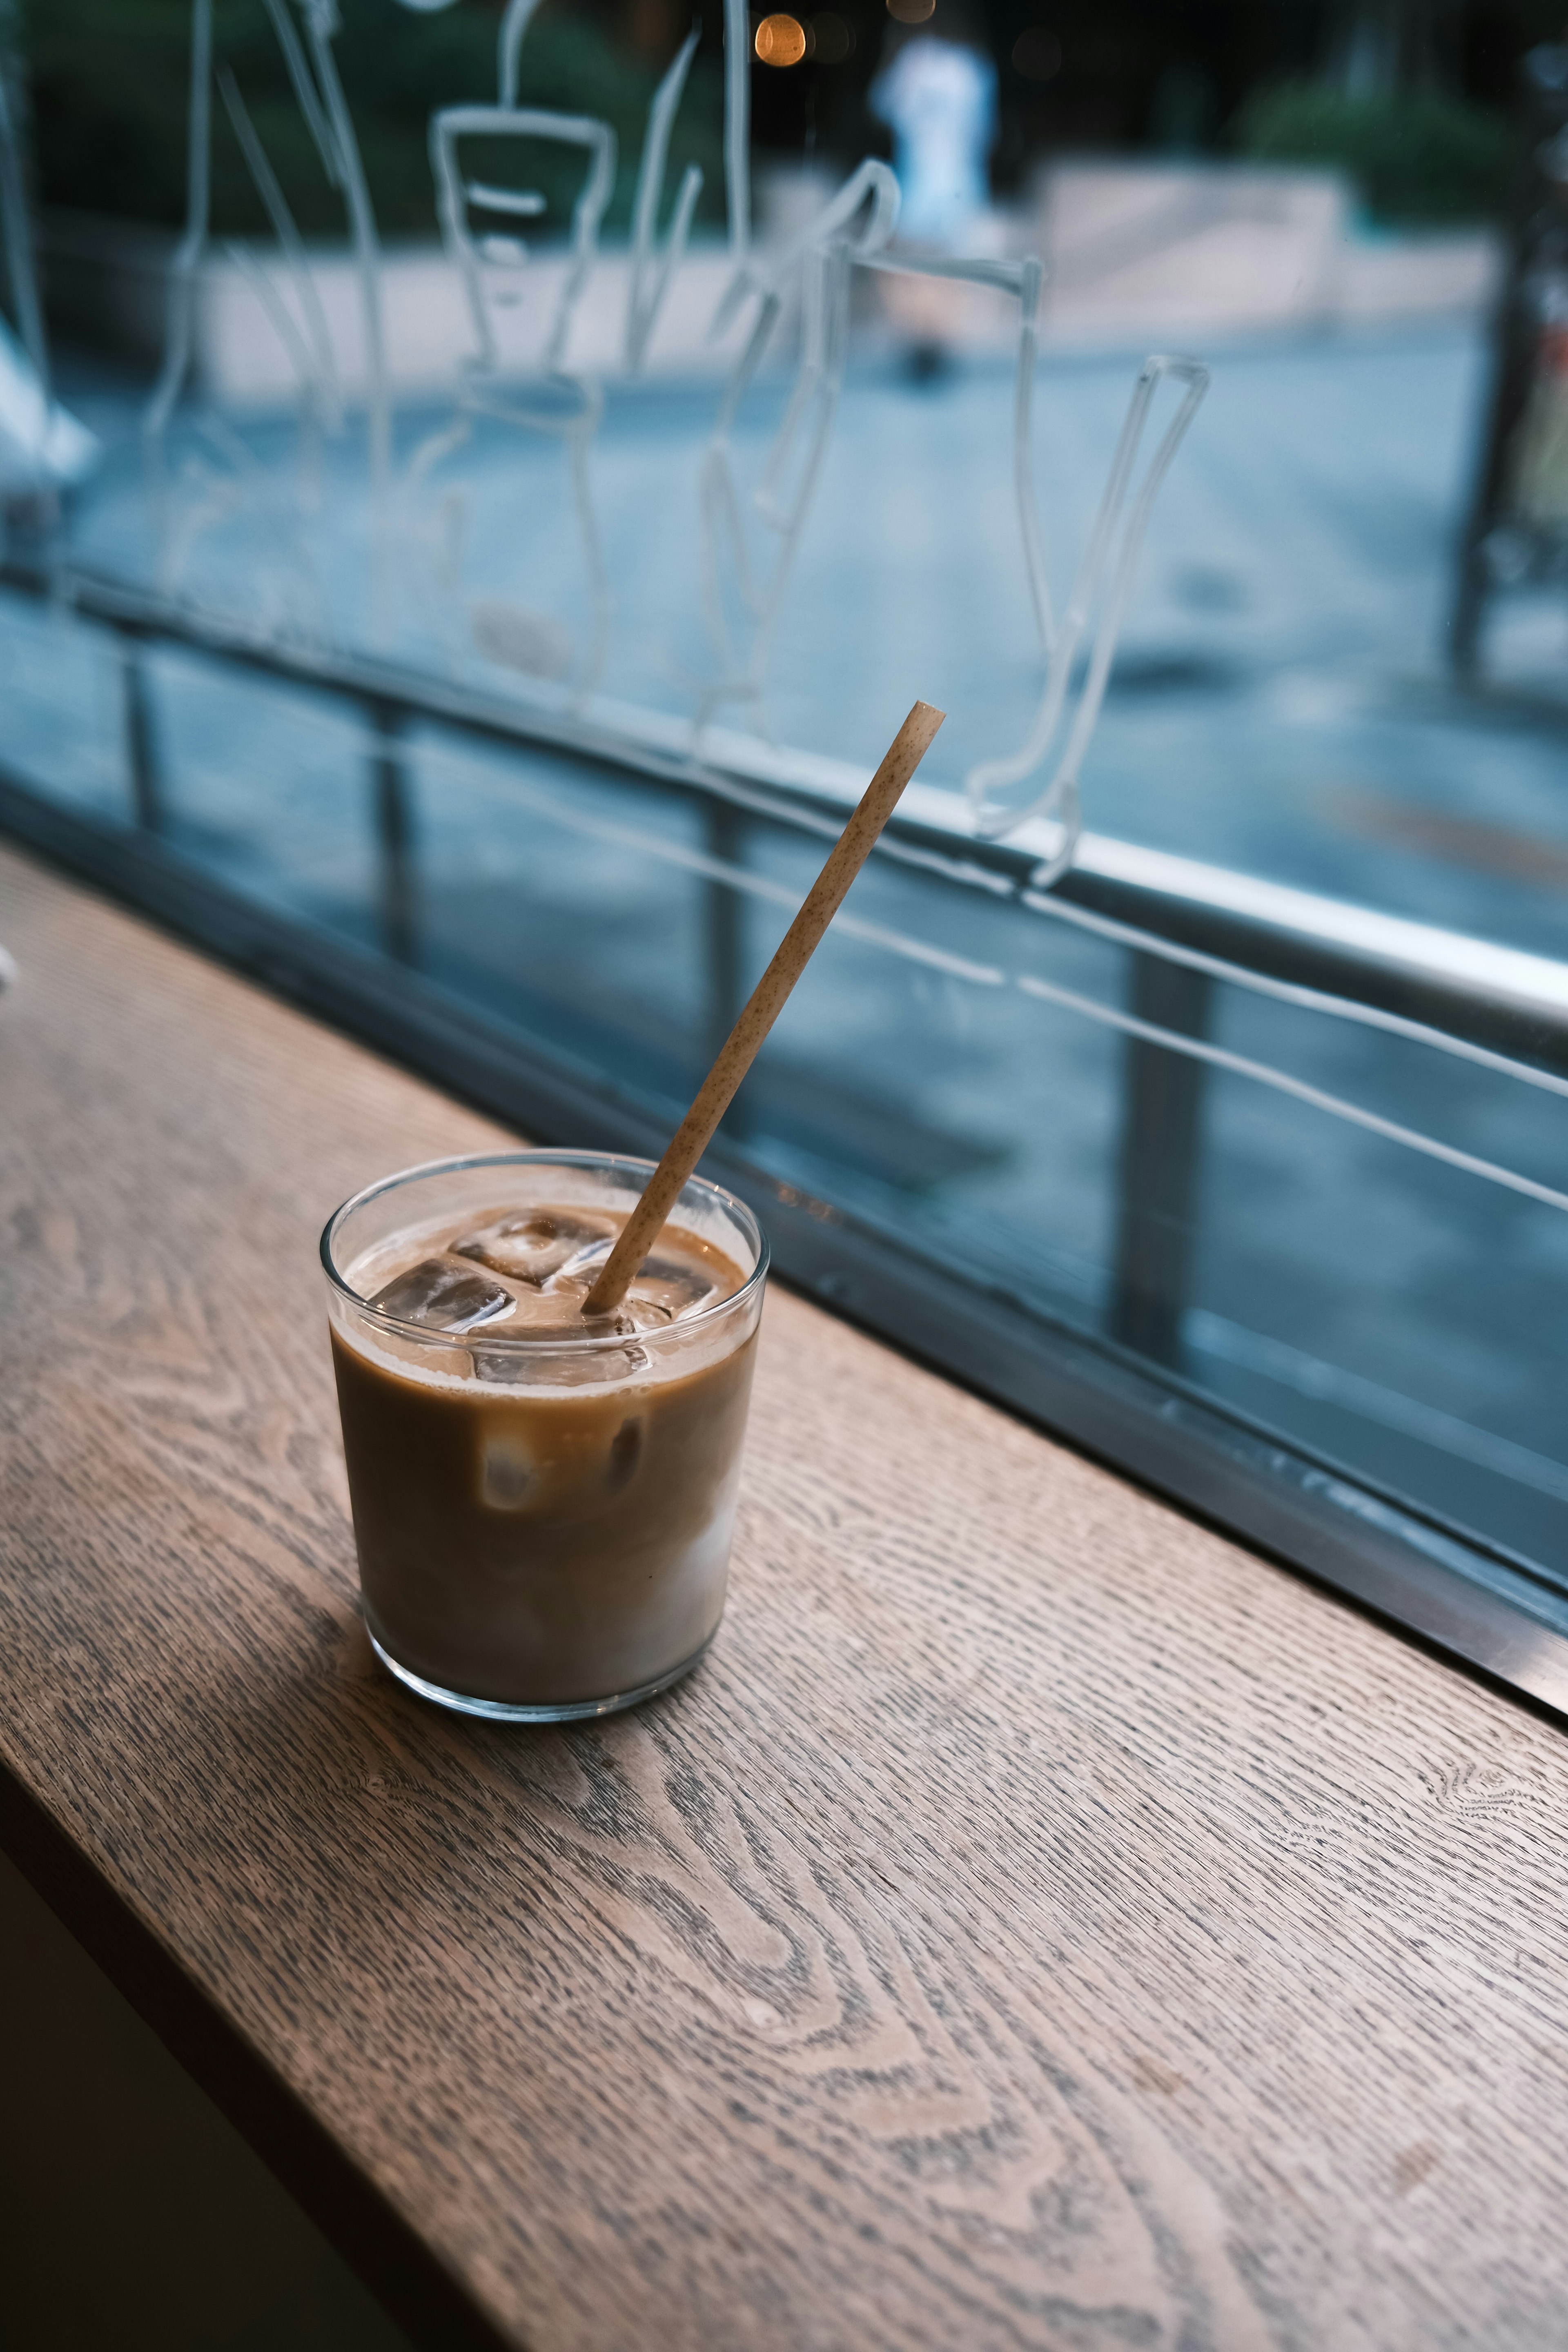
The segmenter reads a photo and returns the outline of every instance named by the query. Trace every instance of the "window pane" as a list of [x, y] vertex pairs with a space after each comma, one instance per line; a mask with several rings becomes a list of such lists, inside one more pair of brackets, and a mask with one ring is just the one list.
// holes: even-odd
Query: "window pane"
[[[962, 38], [914, 8], [773, 18], [727, 86], [722, 10], [695, 41], [659, 11], [442, 12], [344, 0], [335, 34], [321, 12], [127, 8], [115, 36], [79, 0], [34, 18], [0, 131], [9, 259], [0, 390], [7, 564], [0, 594], [0, 756], [6, 821], [256, 962], [259, 908], [322, 1003], [426, 1060], [437, 1017], [484, 1042], [479, 1090], [523, 1120], [569, 1100], [605, 1141], [667, 1133], [687, 1104], [873, 764], [917, 694], [950, 711], [939, 741], [724, 1123], [719, 1159], [788, 1220], [785, 1270], [1035, 1412], [1009, 1349], [1137, 1380], [1148, 1425], [1252, 1433], [1296, 1481], [1403, 1512], [1552, 1620], [1567, 1570], [1568, 1463], [1552, 1371], [1568, 1280], [1568, 968], [1563, 960], [1568, 335], [1568, 52], [1457, 37], [1454, 10], [1407, 56], [1374, 8], [1172, 45], [1145, 11], [1110, 9], [1096, 42], [993, 8]], [[1187, 1494], [1155, 1444], [1067, 1412], [1063, 1426]], [[921, 109], [943, 116], [958, 166], [932, 179]]]

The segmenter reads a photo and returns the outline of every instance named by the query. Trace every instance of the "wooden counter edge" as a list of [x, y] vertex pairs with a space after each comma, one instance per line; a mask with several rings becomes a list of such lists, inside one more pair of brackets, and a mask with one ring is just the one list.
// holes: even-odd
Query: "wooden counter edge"
[[211, 2099], [368, 2289], [416, 2343], [437, 2352], [519, 2352], [521, 2339], [501, 2333], [245, 2036], [230, 2022], [0, 1756], [0, 1846], [35, 1891], [203, 2092]]

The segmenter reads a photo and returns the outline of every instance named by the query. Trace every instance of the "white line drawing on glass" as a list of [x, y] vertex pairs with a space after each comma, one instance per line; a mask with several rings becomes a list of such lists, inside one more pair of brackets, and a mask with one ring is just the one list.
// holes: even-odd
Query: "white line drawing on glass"
[[[607, 655], [610, 618], [608, 583], [589, 476], [588, 455], [605, 407], [602, 386], [567, 365], [566, 350], [579, 302], [597, 257], [599, 227], [614, 188], [616, 144], [612, 128], [595, 118], [504, 105], [453, 107], [433, 115], [428, 134], [443, 241], [460, 276], [478, 352], [464, 366], [456, 418], [416, 450], [406, 475], [411, 499], [424, 490], [437, 467], [468, 441], [478, 415], [559, 438], [564, 449], [591, 604], [589, 641], [580, 660], [568, 632], [555, 617], [494, 596], [475, 603], [468, 615], [474, 643], [487, 657], [531, 675], [564, 679], [575, 667], [578, 698], [593, 691]], [[475, 231], [474, 215], [514, 222], [541, 215], [546, 201], [533, 191], [464, 178], [459, 142], [482, 138], [492, 155], [499, 140], [542, 142], [583, 150], [588, 166], [574, 206], [568, 260], [553, 303], [537, 379], [511, 388], [505, 383], [496, 312], [519, 306], [530, 255], [515, 233]], [[459, 488], [443, 500], [437, 583], [455, 590], [461, 566], [466, 503]], [[502, 89], [515, 88], [516, 51], [505, 44], [515, 16], [526, 23], [531, 1], [515, 4], [503, 26]]]
[[170, 267], [163, 363], [142, 421], [143, 457], [158, 555], [159, 583], [165, 593], [174, 593], [178, 583], [173, 562], [174, 526], [167, 468], [167, 430], [192, 363], [195, 327], [195, 272], [207, 242], [210, 205], [210, 106], [212, 0], [193, 0], [188, 116], [186, 218], [184, 230]]
[[366, 355], [367, 434], [371, 504], [369, 606], [373, 636], [383, 635], [393, 450], [392, 397], [385, 341], [379, 236], [355, 134], [337, 69], [331, 42], [339, 28], [336, 0], [300, 0], [310, 58], [302, 56], [284, 0], [265, 0], [295, 92], [329, 179], [343, 196], [359, 285]]
[[[521, 108], [463, 106], [442, 110], [431, 119], [430, 146], [439, 221], [447, 247], [460, 273], [479, 350], [471, 373], [494, 376], [502, 363], [494, 311], [519, 306], [522, 294], [517, 278], [528, 263], [527, 245], [516, 235], [491, 232], [475, 236], [470, 215], [488, 213], [516, 220], [542, 214], [546, 200], [535, 192], [464, 179], [458, 165], [458, 141], [467, 138], [529, 140], [584, 149], [589, 168], [574, 206], [568, 263], [555, 303], [542, 364], [544, 374], [565, 374], [564, 355], [574, 313], [597, 257], [598, 231], [614, 186], [617, 143], [611, 127], [596, 118]], [[488, 281], [486, 272], [497, 272], [497, 282]]]
[[[245, 579], [258, 607], [252, 621], [264, 633], [323, 636], [328, 627], [325, 595], [305, 541], [299, 504], [278, 499], [276, 484], [227, 420], [209, 407], [196, 417], [195, 444], [185, 450], [176, 480], [170, 478], [167, 436], [176, 405], [188, 383], [195, 356], [196, 275], [210, 243], [212, 0], [193, 0], [189, 94], [186, 226], [170, 268], [168, 319], [163, 367], [142, 421], [143, 457], [156, 542], [159, 584], [166, 595], [181, 593], [200, 541], [226, 522], [258, 519], [281, 540], [281, 562], [250, 551]], [[301, 491], [308, 480], [308, 426], [302, 426]], [[252, 130], [250, 145], [240, 142], [248, 166], [261, 153]]]
[[[268, 609], [261, 625], [330, 635], [326, 596], [302, 525], [320, 502], [321, 440], [342, 425], [342, 407], [326, 318], [293, 218], [231, 72], [212, 70], [213, 0], [193, 0], [185, 227], [170, 268], [168, 317], [163, 367], [142, 419], [142, 446], [162, 589], [178, 594], [199, 541], [222, 522], [261, 510], [282, 530], [287, 550], [283, 569], [252, 575]], [[279, 241], [292, 304], [253, 251], [231, 242], [226, 254], [247, 278], [288, 353], [298, 384], [300, 457], [294, 506], [280, 514], [269, 478], [227, 421], [208, 411], [196, 422], [197, 444], [182, 465], [177, 497], [168, 468], [168, 432], [194, 362], [197, 273], [210, 244], [212, 88], [215, 78], [247, 166]], [[329, 46], [338, 26], [333, 0], [304, 0], [309, 61], [284, 0], [264, 0], [292, 87], [329, 181], [344, 194], [363, 310], [367, 357], [367, 441], [371, 486], [370, 626], [373, 638], [380, 635], [378, 601], [391, 450], [391, 405], [381, 319], [379, 247], [358, 150]]]
[[292, 303], [285, 299], [272, 275], [251, 248], [234, 240], [226, 244], [226, 255], [247, 279], [288, 354], [298, 385], [300, 432], [300, 491], [301, 506], [312, 513], [321, 507], [322, 441], [342, 430], [343, 412], [329, 329], [317, 286], [291, 213], [230, 68], [218, 68], [216, 84], [243, 156], [277, 237]]
[[[1209, 370], [1199, 362], [1181, 355], [1151, 355], [1137, 377], [1095, 522], [1058, 625], [1037, 546], [1029, 565], [1046, 661], [1046, 677], [1034, 722], [1023, 745], [1012, 755], [974, 764], [963, 781], [977, 831], [989, 838], [1005, 835], [1032, 817], [1055, 823], [1059, 837], [1036, 877], [1037, 887], [1047, 887], [1069, 865], [1082, 821], [1079, 779], [1100, 713], [1149, 519], [1163, 479], [1209, 384]], [[1166, 379], [1184, 386], [1179, 404], [1132, 493], [1138, 458], [1156, 393]], [[1020, 513], [1027, 532], [1037, 512], [1028, 478], [1030, 426], [1021, 367], [1017, 436]], [[1037, 777], [1062, 730], [1075, 672], [1097, 610], [1098, 616], [1082, 684], [1058, 762], [1043, 786]]]
[[[742, 704], [764, 735], [769, 664], [787, 590], [836, 424], [848, 352], [850, 294], [855, 268], [987, 285], [1017, 302], [1012, 466], [1020, 547], [1046, 674], [1032, 727], [1017, 751], [975, 762], [964, 781], [977, 832], [999, 835], [1035, 817], [1055, 824], [1058, 843], [1039, 871], [1043, 887], [1069, 862], [1079, 826], [1079, 779], [1101, 705], [1152, 503], [1207, 385], [1207, 370], [1185, 357], [1153, 355], [1138, 376], [1096, 520], [1059, 618], [1052, 601], [1032, 467], [1041, 263], [930, 256], [892, 247], [900, 195], [889, 168], [868, 159], [782, 252], [752, 247], [748, 161], [750, 29], [744, 0], [725, 0], [725, 163], [730, 275], [712, 325], [718, 334], [754, 302], [749, 334], [727, 380], [700, 474], [700, 592], [715, 673], [695, 688], [698, 738], [724, 704]], [[462, 604], [467, 497], [459, 484], [426, 510], [428, 572], [443, 629], [457, 618], [482, 656], [525, 674], [571, 682], [579, 704], [600, 682], [607, 656], [612, 607], [589, 467], [605, 406], [603, 382], [572, 358], [573, 335], [595, 269], [617, 162], [614, 130], [598, 118], [520, 105], [523, 44], [539, 0], [509, 0], [498, 34], [498, 104], [443, 108], [428, 126], [440, 233], [461, 284], [476, 349], [462, 367], [454, 416], [414, 452], [403, 481], [413, 521], [445, 462], [468, 442], [481, 415], [562, 443], [591, 614], [581, 647], [558, 618], [499, 595]], [[173, 514], [164, 467], [166, 431], [193, 358], [195, 274], [209, 237], [213, 0], [193, 0], [188, 221], [173, 268], [165, 362], [143, 424], [164, 587], [175, 589], [203, 533], [259, 499], [264, 483], [236, 433], [217, 417], [197, 426], [205, 452], [187, 461], [184, 512]], [[375, 222], [333, 54], [337, 0], [265, 0], [297, 99], [330, 181], [343, 194], [359, 280], [368, 367], [372, 637], [382, 635], [375, 600], [396, 568], [384, 562], [393, 429]], [[216, 83], [278, 240], [281, 272], [230, 247], [287, 349], [300, 389], [301, 513], [319, 478], [321, 444], [342, 414], [327, 325], [293, 220], [231, 75]], [[688, 164], [658, 245], [671, 134], [700, 33], [694, 26], [664, 73], [650, 105], [635, 198], [620, 358], [628, 376], [642, 371], [659, 317], [687, 254], [702, 174]], [[461, 153], [468, 141], [545, 142], [579, 151], [584, 161], [563, 262], [535, 269], [519, 229], [546, 211], [544, 195], [500, 176], [466, 176]], [[787, 406], [749, 496], [743, 495], [735, 446], [739, 415], [780, 327], [795, 311], [801, 337]], [[536, 289], [549, 307], [530, 368], [509, 376], [502, 322]], [[1176, 412], [1144, 459], [1152, 405], [1167, 378], [1181, 390]], [[296, 533], [299, 568], [310, 573], [303, 535]], [[306, 602], [325, 612], [314, 574]]]
[[0, 313], [0, 489], [7, 500], [31, 499], [47, 544], [54, 549], [60, 490], [79, 481], [91, 468], [100, 452], [97, 439], [56, 400], [37, 282], [16, 125], [0, 55], [0, 227], [15, 335]]
[[[737, 275], [732, 294], [761, 296], [752, 337], [730, 384], [705, 460], [700, 495], [705, 610], [722, 674], [702, 690], [696, 720], [699, 737], [722, 702], [742, 702], [763, 718], [768, 664], [788, 580], [828, 443], [847, 359], [849, 272], [856, 265], [890, 275], [943, 278], [1009, 292], [1018, 303], [1013, 438], [1015, 499], [1025, 571], [1046, 673], [1035, 722], [1017, 753], [974, 763], [963, 780], [978, 833], [1001, 835], [1034, 817], [1054, 824], [1057, 837], [1036, 878], [1047, 888], [1069, 866], [1081, 825], [1079, 779], [1096, 723], [1135, 578], [1138, 555], [1158, 491], [1209, 383], [1208, 369], [1185, 356], [1152, 355], [1139, 373], [1089, 540], [1059, 623], [1051, 599], [1034, 473], [1034, 407], [1043, 268], [1037, 256], [1017, 262], [908, 254], [887, 248], [897, 221], [898, 188], [879, 191], [872, 215], [858, 236], [850, 226], [885, 165], [863, 164], [770, 273], [748, 263]], [[731, 442], [740, 404], [757, 373], [792, 269], [802, 272], [802, 356], [791, 399], [751, 504], [758, 520], [779, 535], [779, 552], [764, 585], [751, 557]], [[1133, 495], [1137, 462], [1153, 399], [1167, 378], [1185, 389]], [[1058, 734], [1087, 635], [1098, 614], [1091, 651], [1060, 759], [1044, 784], [1036, 781]], [[738, 604], [753, 625], [745, 654], [737, 658], [722, 587], [726, 553]], [[779, 494], [804, 418], [815, 402], [816, 425], [788, 499]]]
[[[748, 298], [758, 303], [752, 331], [730, 378], [700, 467], [699, 509], [704, 610], [720, 674], [700, 688], [696, 724], [699, 736], [723, 703], [743, 703], [763, 721], [767, 664], [788, 581], [829, 440], [847, 362], [850, 266], [884, 247], [897, 225], [900, 192], [889, 167], [869, 159], [862, 163], [796, 238], [766, 266], [744, 251], [721, 305], [715, 330], [721, 329]], [[733, 440], [742, 405], [756, 378], [789, 296], [794, 293], [800, 307], [800, 358], [786, 410], [749, 502], [742, 499]], [[748, 502], [759, 524], [777, 543], [771, 563], [753, 553], [746, 511]]]
[[700, 167], [689, 163], [683, 173], [664, 251], [655, 270], [658, 211], [663, 191], [671, 129], [700, 36], [700, 26], [695, 24], [660, 83], [650, 105], [634, 207], [631, 270], [625, 339], [625, 366], [630, 375], [641, 370], [660, 310], [686, 253], [695, 208], [704, 182]]
[[539, 5], [539, 0], [508, 0], [498, 36], [498, 102], [502, 109], [512, 110], [518, 105], [520, 55], [524, 36]]
[[[443, 243], [461, 278], [478, 352], [464, 367], [455, 418], [414, 452], [405, 477], [411, 537], [425, 543], [423, 570], [435, 583], [438, 628], [459, 603], [468, 509], [463, 489], [452, 487], [421, 527], [420, 504], [441, 466], [468, 442], [479, 415], [560, 439], [569, 471], [577, 537], [591, 603], [588, 639], [581, 656], [556, 616], [497, 595], [475, 600], [466, 616], [471, 640], [488, 658], [528, 675], [573, 681], [578, 701], [591, 693], [604, 671], [611, 624], [609, 586], [590, 477], [590, 454], [605, 412], [603, 386], [569, 360], [573, 331], [600, 253], [600, 231], [615, 184], [616, 143], [612, 127], [597, 119], [520, 105], [522, 45], [538, 0], [509, 0], [498, 37], [498, 105], [445, 108], [430, 121], [429, 142]], [[567, 256], [532, 385], [506, 385], [497, 314], [518, 307], [526, 298], [530, 255], [518, 226], [544, 213], [546, 200], [534, 190], [464, 176], [460, 142], [506, 138], [582, 148], [588, 167], [574, 207]], [[665, 302], [686, 252], [703, 176], [694, 163], [683, 173], [662, 253], [657, 236], [671, 131], [701, 32], [695, 25], [662, 78], [650, 104], [636, 194], [622, 358], [627, 374], [640, 373]], [[482, 228], [484, 215], [505, 227]]]
[[725, 99], [725, 163], [728, 239], [732, 268], [738, 272], [743, 268], [749, 256], [751, 236], [749, 101], [752, 42], [748, 0], [724, 0]]

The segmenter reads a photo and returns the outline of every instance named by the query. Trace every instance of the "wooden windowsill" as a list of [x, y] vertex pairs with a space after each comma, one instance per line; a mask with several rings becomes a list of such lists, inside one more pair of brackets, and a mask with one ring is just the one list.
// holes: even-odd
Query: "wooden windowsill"
[[0, 1196], [5, 1386], [0, 1404], [0, 1790], [7, 1850], [418, 2338], [557, 2352], [1152, 2347], [1546, 2345], [1564, 2296], [1568, 1750], [1554, 1727], [785, 1292], [768, 1304], [730, 1610], [711, 1658], [666, 1700], [601, 1725], [522, 1734], [442, 1717], [377, 1671], [362, 1629], [314, 1244], [327, 1212], [378, 1172], [495, 1140], [491, 1124], [20, 856], [0, 852], [0, 933], [22, 975], [0, 1004]]

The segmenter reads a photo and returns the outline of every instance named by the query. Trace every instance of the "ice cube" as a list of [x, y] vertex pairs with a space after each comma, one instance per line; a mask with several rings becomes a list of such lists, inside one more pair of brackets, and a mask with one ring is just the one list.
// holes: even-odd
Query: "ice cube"
[[509, 1290], [448, 1258], [430, 1257], [396, 1276], [369, 1302], [373, 1307], [398, 1320], [437, 1330], [457, 1333], [496, 1321], [514, 1311], [515, 1302]]
[[616, 1235], [612, 1232], [594, 1237], [575, 1251], [561, 1271], [563, 1277], [580, 1274], [590, 1279], [610, 1254]]
[[458, 1239], [451, 1245], [456, 1255], [477, 1261], [511, 1278], [541, 1286], [552, 1276], [592, 1249], [595, 1255], [606, 1254], [615, 1232], [610, 1221], [545, 1209], [535, 1209], [510, 1214]]
[[526, 1502], [535, 1479], [535, 1463], [523, 1437], [512, 1431], [493, 1431], [488, 1433], [483, 1444], [481, 1465], [481, 1493], [484, 1503], [494, 1510], [517, 1510]]
[[620, 1314], [623, 1327], [641, 1332], [650, 1332], [667, 1328], [675, 1318], [670, 1308], [656, 1300], [640, 1297], [635, 1287], [624, 1300]]
[[712, 1300], [718, 1294], [719, 1283], [699, 1260], [685, 1255], [654, 1254], [648, 1258], [630, 1286], [625, 1305], [635, 1315], [639, 1307], [660, 1309], [664, 1319], [673, 1320]]
[[551, 1276], [544, 1285], [534, 1312], [542, 1321], [549, 1318], [579, 1336], [600, 1338], [628, 1335], [637, 1328], [624, 1309], [612, 1310], [608, 1315], [584, 1316], [583, 1307], [595, 1277], [596, 1266], [607, 1250], [607, 1244], [585, 1267], [575, 1261]]

